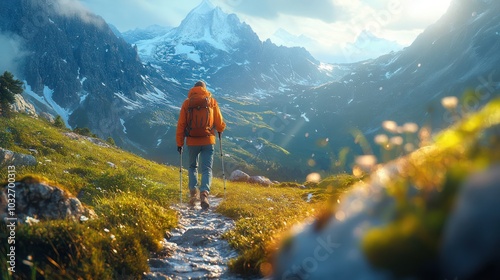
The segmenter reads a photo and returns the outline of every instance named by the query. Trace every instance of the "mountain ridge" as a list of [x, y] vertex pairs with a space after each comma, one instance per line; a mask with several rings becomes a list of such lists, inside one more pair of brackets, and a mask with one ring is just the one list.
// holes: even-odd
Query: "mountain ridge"
[[[237, 16], [225, 14], [222, 10], [201, 4], [202, 14], [191, 13], [180, 26], [154, 38], [131, 45], [114, 35], [110, 28], [72, 17], [68, 17], [42, 10], [44, 21], [36, 26], [33, 18], [38, 12], [40, 1], [33, 1], [31, 5], [13, 0], [7, 0], [7, 9], [1, 10], [0, 30], [20, 36], [31, 43], [26, 45], [32, 54], [23, 69], [23, 78], [38, 110], [67, 115], [66, 122], [73, 127], [89, 127], [102, 138], [113, 137], [118, 145], [159, 161], [175, 164], [174, 134], [179, 105], [186, 96], [187, 91], [198, 79], [204, 79], [219, 102], [229, 125], [225, 142], [233, 156], [226, 161], [234, 168], [257, 168], [270, 178], [273, 172], [300, 177], [312, 170], [327, 171], [336, 167], [332, 162], [343, 147], [351, 147], [351, 156], [362, 151], [352, 141], [351, 129], [362, 131], [369, 139], [381, 132], [380, 121], [391, 119], [423, 125], [433, 116], [445, 113], [438, 103], [441, 96], [461, 94], [467, 86], [479, 87], [491, 96], [498, 87], [498, 74], [494, 70], [499, 58], [494, 51], [498, 46], [497, 4], [487, 5], [482, 1], [454, 1], [447, 14], [418, 37], [412, 45], [401, 51], [385, 55], [375, 59], [352, 64], [325, 64], [318, 61], [304, 48], [278, 47], [269, 40], [262, 42], [247, 24], [240, 22]], [[212, 36], [212, 25], [226, 24], [227, 34], [236, 34], [235, 41], [223, 41], [233, 36]], [[446, 122], [442, 117], [431, 120], [437, 127]], [[483, 104], [489, 98], [484, 94], [477, 97], [478, 104]], [[311, 159], [316, 163], [312, 165], [307, 164]], [[225, 44], [223, 48], [217, 48], [218, 44]], [[193, 27], [190, 21], [199, 23]]]

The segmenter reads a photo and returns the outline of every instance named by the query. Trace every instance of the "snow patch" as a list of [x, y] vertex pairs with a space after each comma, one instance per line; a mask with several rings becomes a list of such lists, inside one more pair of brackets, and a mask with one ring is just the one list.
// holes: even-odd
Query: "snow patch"
[[175, 48], [176, 55], [182, 54], [186, 55], [188, 59], [192, 60], [197, 63], [200, 64], [201, 64], [201, 59], [200, 55], [196, 52], [196, 49], [192, 46], [185, 45], [181, 44], [178, 44]]
[[65, 109], [59, 105], [54, 101], [52, 97], [54, 92], [55, 91], [46, 86], [44, 86], [43, 92], [44, 98], [46, 101], [52, 108], [63, 120], [65, 124], [68, 128], [72, 128], [71, 127], [68, 122], [71, 112]]
[[172, 102], [167, 99], [167, 95], [162, 91], [159, 89], [155, 87], [152, 88], [154, 88], [154, 92], [149, 92], [145, 94], [139, 94], [137, 95], [147, 101], [154, 103], [169, 104]]
[[28, 82], [24, 80], [25, 90], [24, 92], [34, 99], [48, 107], [52, 107], [45, 101], [45, 99], [34, 92], [32, 90], [30, 85], [26, 83]]
[[114, 93], [114, 95], [118, 97], [124, 102], [128, 105], [125, 106], [125, 108], [131, 110], [138, 109], [143, 107], [140, 102], [134, 101], [124, 95], [123, 93], [119, 92], [118, 93]]
[[80, 80], [81, 85], [83, 85], [83, 84], [87, 79], [87, 77], [84, 77], [81, 79]]
[[80, 96], [80, 104], [82, 104], [86, 99], [89, 95], [88, 91], [87, 93], [86, 91], [84, 94]]
[[308, 122], [310, 121], [309, 118], [306, 117], [306, 113], [302, 113], [301, 115], [302, 119], [303, 117], [305, 121]]
[[124, 120], [120, 118], [120, 122], [123, 128], [123, 130], [122, 130], [124, 134], [127, 134], [126, 128], [124, 124], [125, 124], [125, 121]]
[[391, 73], [392, 72], [386, 72], [385, 77], [387, 79], [388, 79], [392, 78], [395, 74], [399, 73], [402, 69], [402, 67], [399, 68], [395, 71]]
[[58, 115], [62, 118], [66, 126], [66, 127], [71, 128], [71, 127], [68, 122], [70, 116], [72, 112], [66, 109], [65, 109], [55, 102], [52, 97], [54, 91], [49, 88], [50, 87], [44, 86], [43, 92], [43, 96], [40, 96], [34, 92], [32, 90], [30, 85], [28, 85], [26, 81], [23, 81], [25, 85], [25, 93], [49, 108], [52, 108], [55, 112]]
[[182, 109], [180, 107], [172, 105], [167, 106], [170, 107], [172, 109], [177, 110], [175, 111], [179, 111]]
[[324, 71], [332, 72], [334, 70], [334, 66], [331, 64], [329, 64], [321, 62], [318, 68], [321, 70], [326, 70]]

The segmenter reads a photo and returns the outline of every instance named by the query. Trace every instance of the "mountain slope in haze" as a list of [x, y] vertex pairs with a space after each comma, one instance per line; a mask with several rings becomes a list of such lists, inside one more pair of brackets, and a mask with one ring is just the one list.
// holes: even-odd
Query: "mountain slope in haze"
[[[349, 147], [356, 153], [378, 153], [377, 149], [362, 151], [360, 146], [354, 143], [356, 137], [352, 133], [363, 133], [373, 145], [375, 135], [387, 132], [382, 130], [381, 123], [386, 120], [396, 121], [400, 126], [408, 122], [414, 122], [421, 126], [426, 125], [435, 129], [443, 128], [454, 120], [454, 116], [441, 106], [441, 99], [449, 95], [460, 97], [459, 114], [475, 110], [492, 98], [498, 95], [500, 88], [500, 73], [496, 70], [500, 64], [500, 53], [496, 51], [500, 48], [500, 2], [474, 1], [455, 0], [442, 18], [423, 32], [412, 45], [399, 52], [385, 55], [374, 60], [353, 64], [349, 74], [335, 82], [300, 92], [294, 92], [286, 106], [287, 113], [297, 118], [303, 114], [310, 121], [295, 132], [296, 137], [288, 136], [288, 144], [283, 148], [296, 147], [307, 147], [301, 150], [302, 155], [309, 158], [313, 155], [318, 168], [328, 170], [335, 167], [334, 162], [340, 158], [338, 154], [343, 147]], [[280, 99], [272, 102], [271, 110], [276, 110], [284, 107]], [[318, 141], [328, 140], [327, 145], [318, 145]], [[302, 163], [307, 166], [307, 159]], [[388, 133], [389, 137], [397, 135]]]
[[[166, 35], [138, 42], [132, 47], [121, 38], [117, 37], [101, 18], [70, 2], [56, 0], [8, 1], [1, 11], [0, 29], [19, 38], [25, 52], [18, 77], [26, 82], [25, 95], [35, 104], [38, 110], [61, 116], [69, 127], [88, 127], [102, 138], [113, 137], [116, 143], [122, 147], [160, 161], [175, 157], [174, 129], [180, 105], [190, 87], [199, 79], [205, 79], [219, 100], [230, 127], [227, 147], [237, 162], [250, 162], [248, 152], [238, 144], [238, 139], [247, 139], [256, 124], [263, 126], [268, 113], [259, 110], [259, 103], [262, 98], [291, 87], [322, 83], [331, 79], [329, 68], [316, 61], [305, 49], [278, 47], [270, 42], [261, 42], [248, 25], [241, 23], [236, 16], [226, 14], [206, 0], [188, 15], [179, 27], [171, 30]], [[281, 153], [281, 149], [269, 140], [270, 151]], [[242, 110], [241, 104], [254, 104], [250, 111]], [[137, 55], [137, 47], [141, 57]]]
[[177, 84], [166, 82], [156, 70], [143, 64], [134, 48], [116, 36], [102, 18], [92, 14], [75, 2], [54, 0], [46, 1], [39, 0], [23, 1], [7, 0], [2, 4], [0, 26], [1, 32], [7, 34], [21, 45], [22, 56], [18, 57], [20, 72], [17, 77], [25, 81], [26, 88], [25, 95], [34, 103], [38, 110], [61, 116], [69, 127], [88, 127], [95, 133], [104, 138], [112, 136], [119, 145], [137, 151], [143, 150], [142, 143], [138, 143], [124, 132], [123, 122], [137, 117], [141, 110], [151, 111], [156, 108], [170, 106], [172, 97], [169, 93], [179, 91]]
[[346, 43], [343, 47], [333, 46], [329, 48], [325, 47], [318, 47], [320, 44], [316, 41], [306, 36], [302, 35], [296, 36], [281, 28], [280, 28], [271, 36], [270, 40], [275, 44], [284, 46], [293, 47], [301, 46], [305, 48], [316, 55], [319, 60], [323, 62], [327, 62], [335, 64], [346, 63], [353, 63], [376, 58], [382, 55], [402, 50], [403, 46], [394, 41], [390, 41], [376, 36], [372, 33], [366, 30], [362, 31], [356, 38], [354, 42]]

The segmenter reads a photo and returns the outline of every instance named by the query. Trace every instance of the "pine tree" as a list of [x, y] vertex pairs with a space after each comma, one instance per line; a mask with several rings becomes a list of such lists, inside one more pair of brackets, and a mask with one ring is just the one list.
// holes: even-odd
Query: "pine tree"
[[22, 87], [23, 83], [20, 81], [14, 78], [13, 74], [7, 71], [5, 71], [3, 75], [0, 76], [0, 114], [5, 117], [9, 117], [11, 114], [11, 110], [10, 105], [14, 103], [15, 99], [14, 94], [20, 94], [24, 91]]

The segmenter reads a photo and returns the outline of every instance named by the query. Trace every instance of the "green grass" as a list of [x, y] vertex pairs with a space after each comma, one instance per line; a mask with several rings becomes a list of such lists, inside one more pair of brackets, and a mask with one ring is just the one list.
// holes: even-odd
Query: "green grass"
[[[179, 200], [179, 173], [177, 169], [152, 162], [113, 147], [109, 148], [98, 146], [86, 140], [72, 140], [63, 134], [68, 131], [53, 127], [50, 123], [21, 114], [16, 114], [10, 119], [0, 118], [0, 147], [30, 155], [30, 149], [37, 151], [36, 157], [39, 164], [34, 167], [16, 167], [16, 178], [19, 182], [25, 178], [48, 182], [59, 187], [80, 198], [85, 205], [94, 209], [98, 217], [84, 223], [78, 223], [67, 221], [43, 221], [32, 226], [19, 226], [16, 233], [18, 251], [16, 255], [21, 278], [31, 279], [31, 273], [51, 279], [119, 279], [123, 277], [141, 278], [143, 272], [148, 271], [147, 260], [151, 252], [157, 252], [161, 249], [159, 242], [167, 231], [177, 225], [177, 214], [168, 207]], [[7, 178], [7, 169], [3, 168], [0, 172], [0, 178]], [[0, 250], [2, 257], [7, 248], [2, 244]], [[2, 235], [7, 231], [4, 225], [0, 229]], [[2, 271], [6, 271], [5, 263], [2, 258]], [[22, 259], [31, 265], [22, 264]]]
[[433, 144], [410, 155], [406, 164], [401, 165], [400, 176], [395, 180], [391, 180], [386, 187], [387, 194], [393, 197], [396, 203], [396, 207], [387, 225], [371, 229], [363, 238], [362, 247], [368, 259], [374, 266], [391, 272], [398, 278], [428, 278], [421, 274], [430, 263], [437, 262], [444, 227], [447, 218], [451, 212], [456, 198], [465, 179], [470, 175], [483, 170], [500, 162], [500, 99], [495, 99], [479, 112], [467, 117], [452, 127], [438, 134]]
[[[240, 256], [230, 262], [230, 268], [234, 271], [245, 274], [259, 274], [266, 275], [270, 257], [275, 251], [279, 243], [295, 225], [307, 219], [329, 213], [333, 210], [331, 201], [335, 201], [348, 190], [351, 185], [360, 180], [348, 175], [331, 176], [318, 184], [308, 184], [305, 189], [299, 188], [300, 184], [294, 183], [283, 183], [270, 187], [265, 187], [257, 185], [244, 183], [230, 183], [230, 188], [225, 199], [217, 209], [222, 214], [232, 218], [236, 221], [235, 228], [225, 233], [224, 238], [235, 248], [240, 252]], [[308, 194], [312, 194], [312, 197], [308, 203]]]

